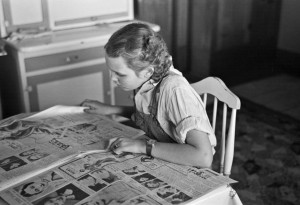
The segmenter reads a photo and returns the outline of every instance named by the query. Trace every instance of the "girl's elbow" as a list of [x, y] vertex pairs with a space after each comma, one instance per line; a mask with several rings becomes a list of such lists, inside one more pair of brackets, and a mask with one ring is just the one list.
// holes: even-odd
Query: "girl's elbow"
[[199, 163], [196, 165], [202, 168], [210, 168], [212, 167], [213, 157], [212, 153], [206, 152], [204, 153], [202, 153], [199, 158], [197, 163]]
[[213, 158], [214, 157], [210, 155], [206, 157], [205, 156], [204, 164], [204, 168], [211, 168], [212, 166]]

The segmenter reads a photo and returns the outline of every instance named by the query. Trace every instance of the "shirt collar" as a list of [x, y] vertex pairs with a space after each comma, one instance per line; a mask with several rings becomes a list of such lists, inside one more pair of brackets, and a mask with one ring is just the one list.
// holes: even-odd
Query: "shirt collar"
[[[138, 92], [142, 94], [143, 93], [149, 92], [150, 91], [154, 89], [154, 87], [160, 82], [156, 82], [152, 79], [150, 79], [144, 83], [137, 91]], [[168, 73], [171, 72], [176, 73], [174, 74], [182, 75], [182, 73], [176, 69], [172, 66], [171, 66], [168, 72]]]
[[152, 89], [159, 83], [154, 82], [154, 80], [150, 79], [144, 83], [138, 90], [137, 88], [137, 92], [142, 94], [143, 93], [149, 92], [150, 90], [154, 90]]

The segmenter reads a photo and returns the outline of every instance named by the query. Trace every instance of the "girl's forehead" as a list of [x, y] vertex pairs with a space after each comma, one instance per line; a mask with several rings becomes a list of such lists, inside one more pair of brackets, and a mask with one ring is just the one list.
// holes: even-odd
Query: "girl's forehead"
[[129, 68], [124, 58], [122, 57], [117, 57], [113, 58], [111, 57], [105, 56], [107, 68], [111, 71], [121, 74], [126, 75], [136, 75], [136, 71], [135, 71], [131, 68]]
[[106, 64], [108, 65], [110, 69], [114, 70], [115, 69], [117, 70], [122, 68], [127, 67], [127, 65], [125, 59], [122, 57], [110, 57], [106, 55], [105, 56]]

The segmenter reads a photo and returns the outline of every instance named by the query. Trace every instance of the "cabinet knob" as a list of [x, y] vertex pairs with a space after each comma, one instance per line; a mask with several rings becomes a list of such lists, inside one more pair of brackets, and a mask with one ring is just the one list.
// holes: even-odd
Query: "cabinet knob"
[[94, 21], [98, 20], [98, 17], [96, 16], [94, 16], [90, 18], [93, 22]]
[[65, 60], [65, 62], [69, 63], [70, 61], [71, 63], [71, 58], [70, 57], [66, 57]]
[[73, 55], [75, 56], [69, 56], [65, 58], [65, 62], [69, 63], [73, 61], [73, 62], [79, 60], [79, 56], [77, 55]]
[[33, 89], [32, 86], [27, 86], [25, 90], [27, 92], [32, 92]]

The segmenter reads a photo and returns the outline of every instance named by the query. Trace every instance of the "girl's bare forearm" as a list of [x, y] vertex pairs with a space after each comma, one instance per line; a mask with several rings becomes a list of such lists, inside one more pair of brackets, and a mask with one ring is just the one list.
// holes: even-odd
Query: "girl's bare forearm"
[[155, 157], [171, 162], [179, 164], [194, 166], [205, 167], [210, 167], [211, 165], [212, 159], [210, 156], [210, 154], [200, 150], [188, 144], [166, 143], [157, 142], [154, 149], [152, 151], [152, 156]]
[[134, 107], [130, 106], [113, 106], [112, 109], [112, 114], [115, 114], [120, 115], [125, 117], [130, 118], [132, 114], [134, 111]]

